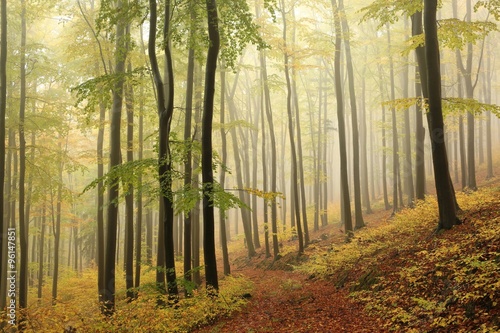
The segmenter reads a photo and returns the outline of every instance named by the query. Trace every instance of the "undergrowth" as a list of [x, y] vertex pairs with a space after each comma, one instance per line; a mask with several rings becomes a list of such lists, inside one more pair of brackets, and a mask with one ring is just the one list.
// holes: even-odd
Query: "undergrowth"
[[[129, 302], [125, 299], [125, 291], [118, 293], [117, 298], [116, 311], [111, 317], [107, 318], [100, 313], [95, 284], [96, 272], [90, 269], [82, 273], [81, 277], [71, 276], [60, 283], [60, 295], [66, 295], [57, 300], [55, 305], [51, 306], [51, 301], [47, 296], [39, 302], [35, 301], [21, 314], [24, 319], [24, 332], [135, 332], [189, 332], [199, 326], [206, 325], [239, 309], [246, 303], [244, 295], [249, 293], [253, 287], [250, 281], [242, 277], [225, 277], [220, 280], [220, 290], [217, 297], [212, 296], [202, 288], [194, 291], [192, 297], [180, 299], [174, 306], [158, 306], [158, 297], [166, 297], [159, 294], [153, 286], [154, 272], [145, 276], [145, 280], [136, 300]], [[121, 282], [117, 279], [118, 288]]]
[[437, 202], [431, 197], [417, 203], [415, 209], [404, 209], [385, 224], [375, 229], [359, 230], [349, 243], [332, 245], [326, 252], [314, 253], [308, 262], [297, 268], [315, 277], [332, 280], [339, 288], [349, 288], [353, 299], [364, 304], [367, 311], [385, 319], [387, 329], [399, 332], [499, 332], [500, 325], [500, 188], [485, 188], [470, 194], [458, 193], [457, 199], [463, 211], [460, 216], [464, 223], [448, 231], [435, 233], [437, 222]]

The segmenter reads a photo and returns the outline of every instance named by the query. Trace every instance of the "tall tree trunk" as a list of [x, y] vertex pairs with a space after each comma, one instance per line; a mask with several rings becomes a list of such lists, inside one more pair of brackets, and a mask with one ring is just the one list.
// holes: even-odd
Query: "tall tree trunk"
[[[137, 290], [140, 286], [141, 271], [142, 259], [142, 244], [144, 231], [143, 220], [143, 207], [142, 192], [137, 190], [136, 201], [137, 210], [136, 213], [136, 231], [135, 246], [136, 250], [135, 277], [134, 286]], [[144, 140], [144, 95], [143, 86], [141, 86], [140, 89], [139, 115], [138, 134], [138, 153], [137, 158], [140, 162], [143, 158]], [[142, 185], [143, 180], [142, 178], [142, 174], [138, 174], [138, 183], [139, 189]]]
[[158, 169], [160, 182], [161, 197], [164, 207], [164, 216], [162, 222], [164, 226], [165, 262], [167, 286], [168, 295], [172, 299], [176, 299], [178, 294], [178, 289], [176, 279], [174, 245], [173, 232], [174, 218], [172, 184], [172, 177], [171, 173], [172, 165], [172, 160], [170, 150], [169, 139], [174, 106], [173, 102], [174, 96], [174, 82], [172, 58], [170, 47], [170, 28], [171, 2], [167, 0], [165, 4], [164, 13], [165, 22], [163, 29], [163, 49], [165, 57], [165, 67], [164, 69], [165, 79], [163, 80], [160, 72], [156, 56], [156, 49], [155, 45], [156, 41], [157, 9], [155, 1], [150, 0], [150, 30], [148, 50], [155, 85], [157, 92], [157, 108], [159, 120], [159, 144], [158, 159], [159, 165]]
[[[214, 209], [212, 197], [214, 190], [214, 180], [212, 166], [212, 126], [214, 105], [215, 85], [216, 71], [220, 42], [217, 7], [215, 0], [206, 0], [206, 6], [209, 38], [210, 43], [207, 55], [205, 74], [205, 87], [203, 111], [202, 126], [202, 173], [203, 195], [203, 234], [204, 256], [207, 287], [212, 287], [216, 292], [218, 289], [218, 281], [216, 261], [214, 232]], [[252, 242], [250, 237], [247, 242]]]
[[[62, 194], [63, 176], [62, 178], [64, 163], [62, 157], [63, 152], [61, 140], [62, 140], [61, 134], [59, 134], [58, 143], [59, 152], [58, 171], [57, 196], [55, 226], [53, 223], [54, 247], [54, 266], [52, 278], [52, 302], [54, 306], [57, 299], [58, 289], [59, 264], [60, 254], [59, 250], [60, 246], [61, 225], [62, 211]], [[54, 215], [54, 212], [51, 213]]]
[[[475, 124], [473, 111], [469, 111], [467, 114], [467, 167], [468, 171], [467, 186], [472, 190], [477, 190], [475, 164]], [[458, 66], [464, 80], [465, 88], [466, 98], [473, 99], [474, 91], [477, 81], [473, 83], [472, 73], [473, 53], [473, 45], [469, 42], [467, 46], [466, 64], [464, 65], [462, 58], [462, 53], [458, 48], [456, 51], [456, 55]], [[472, 9], [471, 0], [466, 0], [466, 21], [471, 22]], [[455, 0], [453, 2], [453, 9], [454, 17], [458, 17], [457, 10], [457, 4]]]
[[39, 247], [38, 278], [37, 294], [38, 300], [39, 305], [42, 300], [42, 292], [44, 273], [43, 267], [44, 261], [44, 254], [46, 222], [46, 203], [45, 201], [43, 204], [41, 219], [41, 226]]
[[341, 173], [342, 202], [344, 214], [345, 231], [349, 239], [352, 235], [353, 229], [351, 212], [348, 180], [347, 159], [346, 132], [344, 114], [344, 104], [343, 100], [341, 71], [340, 65], [341, 49], [342, 36], [341, 29], [341, 23], [339, 9], [335, 0], [331, 0], [333, 10], [335, 30], [335, 53], [334, 62], [335, 88], [337, 103], [338, 130], [339, 136], [340, 159]]
[[[292, 55], [291, 68], [291, 78], [292, 100], [295, 111], [295, 121], [297, 142], [297, 157], [298, 173], [300, 185], [300, 195], [304, 240], [304, 245], [306, 246], [310, 243], [309, 235], [309, 231], [307, 217], [307, 209], [305, 187], [305, 182], [303, 162], [302, 139], [300, 114], [296, 84], [295, 57]], [[296, 37], [296, 33], [295, 24], [292, 27], [292, 54], [294, 54], [295, 41]], [[295, 20], [295, 6], [292, 6], [291, 11], [294, 22]]]
[[361, 200], [360, 167], [360, 152], [357, 107], [357, 103], [355, 91], [354, 74], [350, 44], [350, 35], [348, 23], [345, 14], [343, 6], [343, 0], [339, 0], [339, 9], [341, 17], [342, 30], [344, 35], [344, 45], [349, 89], [349, 93], [351, 109], [352, 142], [353, 154], [352, 158], [353, 174], [355, 217], [355, 228], [358, 229], [363, 228], [365, 225], [363, 218]]
[[[194, 284], [198, 287], [201, 283], [201, 277], [199, 268], [200, 266], [200, 236], [201, 234], [200, 229], [201, 225], [200, 220], [200, 202], [197, 201], [194, 208], [191, 213], [192, 217], [192, 263], [194, 270], [192, 275]], [[201, 123], [202, 110], [202, 80], [201, 65], [197, 62], [195, 65], [195, 90], [194, 88], [195, 93], [194, 97], [195, 103], [195, 109], [194, 120], [195, 124]], [[200, 165], [200, 154], [195, 154], [193, 158], [193, 167], [192, 188], [200, 188], [199, 179], [199, 174], [198, 170]], [[196, 130], [194, 139], [201, 145], [201, 131]]]
[[[136, 297], [136, 293], [133, 291], [134, 283], [133, 265], [134, 249], [134, 189], [132, 184], [128, 184], [128, 190], [125, 199], [125, 237], [124, 241], [125, 251], [125, 256], [124, 260], [125, 264], [125, 271], [126, 293], [127, 297], [130, 300]], [[133, 163], [134, 141], [134, 136], [133, 132], [134, 126], [134, 95], [132, 83], [127, 83], [125, 90], [125, 99], [127, 118], [127, 126], [126, 157], [127, 163]], [[129, 59], [127, 67], [127, 72], [131, 74], [132, 72], [132, 65]], [[130, 25], [127, 25], [126, 34], [130, 35]]]
[[298, 179], [297, 170], [298, 170], [297, 157], [294, 135], [294, 128], [292, 110], [292, 94], [289, 64], [289, 58], [287, 46], [287, 31], [286, 14], [284, 6], [284, 1], [281, 1], [281, 10], [283, 18], [283, 50], [286, 82], [287, 84], [287, 103], [288, 125], [288, 131], [290, 140], [291, 158], [291, 166], [292, 170], [291, 181], [291, 186], [293, 190], [293, 195], [292, 199], [294, 203], [294, 208], [299, 245], [299, 254], [302, 254], [304, 250], [304, 241], [303, 237], [300, 213], [299, 191], [297, 183]]
[[[366, 118], [366, 80], [363, 79], [361, 84], [362, 84], [362, 92], [361, 101], [362, 103], [360, 119], [360, 146], [361, 150], [360, 152], [361, 174], [361, 192], [362, 200], [365, 206], [366, 214], [371, 214], [372, 212], [370, 201], [369, 185], [368, 176], [368, 162], [367, 141], [368, 131], [367, 133]], [[362, 76], [364, 79], [365, 75], [367, 66], [365, 65], [363, 69]]]
[[449, 170], [445, 144], [444, 140], [444, 125], [441, 102], [441, 85], [440, 62], [439, 47], [437, 35], [437, 23], [436, 18], [437, 0], [424, 0], [424, 25], [426, 33], [425, 36], [425, 55], [427, 63], [429, 112], [427, 116], [431, 137], [434, 172], [439, 211], [439, 218], [438, 229], [450, 229], [454, 225], [460, 223], [456, 215], [456, 208]]
[[[236, 134], [236, 130], [233, 126], [230, 131], [233, 148], [235, 164], [236, 170], [240, 170], [236, 174], [236, 178], [238, 189], [242, 190], [245, 187], [243, 177], [243, 169], [241, 161], [240, 151]], [[247, 248], [249, 257], [256, 255], [252, 234], [251, 216], [248, 209], [242, 208], [240, 210]], [[236, 121], [236, 106], [234, 100], [234, 92], [237, 81], [236, 79], [231, 93], [226, 92], [229, 110], [230, 120], [232, 122]], [[249, 205], [248, 194], [244, 191], [238, 191], [239, 200]]]
[[[222, 153], [221, 156], [222, 161], [222, 165], [225, 166], [227, 162], [227, 152], [226, 133], [224, 128], [225, 120], [225, 88], [226, 80], [225, 73], [226, 75], [224, 63], [222, 64], [220, 72], [221, 88], [220, 115], [220, 120], [221, 128], [220, 130], [222, 147], [221, 148]], [[223, 260], [224, 275], [230, 275], [230, 266], [229, 262], [227, 242], [226, 225], [226, 211], [220, 210], [219, 216], [220, 226], [220, 236]], [[225, 171], [223, 167], [220, 173], [219, 183], [222, 189], [226, 188], [225, 187]]]
[[[323, 119], [322, 142], [323, 149], [322, 156], [322, 177], [324, 178], [323, 182], [322, 199], [322, 213], [321, 222], [322, 226], [326, 226], [328, 223], [328, 178], [327, 161], [327, 157], [328, 149], [327, 151], [328, 141], [328, 122], [326, 121], [328, 118], [328, 99], [327, 101], [328, 93], [328, 89], [324, 89], [324, 95]], [[319, 78], [322, 79], [322, 77]]]
[[[416, 199], [423, 200], [425, 199], [425, 152], [424, 147], [425, 133], [425, 129], [423, 125], [423, 108], [422, 103], [417, 103], [416, 110], [415, 127], [416, 125], [416, 139], [415, 180], [415, 195]], [[418, 46], [415, 52], [415, 57], [417, 61], [417, 67], [415, 71], [415, 93], [418, 98], [427, 97], [427, 79], [426, 64], [423, 46]], [[423, 34], [422, 12], [418, 12], [412, 15], [412, 36]]]
[[[0, 34], [0, 115], [0, 232], [2, 236], [0, 236], [0, 251], [4, 252], [7, 247], [7, 243], [4, 236], [7, 230], [7, 226], [8, 220], [4, 217], [6, 199], [5, 198], [4, 190], [5, 172], [5, 138], [6, 134], [5, 123], [6, 113], [7, 83], [6, 77], [7, 67], [6, 65], [7, 61], [7, 0], [1, 0], [0, 6], [1, 11]], [[6, 283], [0, 283], [0, 308], [3, 309], [6, 305]], [[3, 272], [6, 272], [6, 261], [4, 256], [0, 256], [0, 276], [4, 282]]]
[[[398, 186], [401, 186], [399, 182], [399, 158], [398, 137], [397, 124], [396, 111], [394, 106], [391, 107], [392, 121], [392, 134], [393, 171], [393, 215], [400, 209], [398, 199]], [[390, 80], [391, 90], [391, 100], [394, 102], [395, 98], [394, 68], [393, 61], [391, 51], [391, 45], [390, 28], [388, 23], [387, 26], [387, 34], [389, 53]]]
[[[389, 203], [388, 197], [387, 180], [387, 168], [386, 139], [386, 132], [385, 128], [386, 124], [386, 115], [385, 117], [386, 111], [384, 103], [382, 106], [382, 150], [383, 148], [382, 155], [382, 178], [383, 196], [384, 200], [385, 210], [389, 210], [391, 207]], [[381, 65], [378, 65], [380, 93], [382, 101], [384, 97], [383, 81], [382, 70]]]
[[[107, 223], [104, 281], [103, 305], [102, 312], [107, 315], [113, 314], [115, 305], [115, 277], [116, 257], [118, 209], [118, 201], [119, 192], [118, 183], [110, 186], [108, 190]], [[110, 169], [120, 164], [120, 134], [123, 92], [124, 79], [121, 78], [117, 80], [113, 89], [113, 104], [111, 113], [110, 136], [110, 159], [109, 163]], [[127, 51], [125, 47], [126, 43], [125, 29], [126, 25], [120, 18], [116, 25], [115, 69], [114, 74], [119, 75], [125, 73], [125, 64]], [[124, 7], [123, 0], [118, 0], [116, 9], [120, 10]]]
[[[194, 49], [190, 47], [188, 55], [188, 59], [186, 97], [186, 105], [184, 129], [184, 140], [187, 148], [186, 157], [184, 164], [184, 187], [186, 191], [191, 189], [192, 183], [192, 150], [193, 148], [191, 135], [192, 119], [192, 113], [194, 76], [195, 60]], [[187, 281], [192, 281], [191, 263], [192, 251], [192, 214], [190, 212], [184, 214], [184, 259], [183, 263], [184, 273], [184, 279]], [[190, 12], [192, 25], [190, 31], [191, 39], [194, 34], [195, 13], [194, 8], [190, 8]]]
[[26, 146], [24, 122], [25, 122], [26, 98], [26, 5], [25, 0], [21, 0], [21, 36], [20, 59], [20, 98], [19, 121], [19, 193], [19, 203], [18, 207], [19, 221], [19, 235], [21, 255], [20, 257], [19, 292], [19, 307], [22, 309], [27, 307], [27, 291], [28, 286], [27, 282], [28, 274], [28, 222], [25, 218], [25, 186], [26, 164]]
[[[406, 191], [407, 201], [407, 205], [411, 207], [413, 206], [415, 194], [412, 171], [413, 170], [412, 161], [411, 139], [410, 118], [410, 112], [409, 108], [404, 110], [404, 126], [405, 130], [404, 143], [404, 152], [405, 160], [403, 165], [404, 177], [404, 182]], [[403, 93], [403, 98], [409, 98], [409, 66], [407, 62], [408, 59], [405, 59], [405, 63], [403, 69], [402, 75]], [[409, 19], [405, 18], [405, 31], [409, 30], [408, 29], [408, 20]], [[405, 38], [408, 39], [408, 36], [405, 32]]]

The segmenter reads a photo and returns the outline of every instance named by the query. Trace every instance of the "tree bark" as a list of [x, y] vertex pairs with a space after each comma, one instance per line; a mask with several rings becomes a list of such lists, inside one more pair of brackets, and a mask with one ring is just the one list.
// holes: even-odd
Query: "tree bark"
[[426, 33], [425, 36], [425, 56], [427, 63], [428, 89], [429, 97], [428, 96], [429, 110], [427, 117], [431, 138], [434, 173], [439, 211], [439, 218], [438, 229], [450, 229], [456, 224], [460, 223], [456, 215], [456, 209], [452, 185], [449, 172], [446, 148], [444, 140], [444, 125], [441, 101], [441, 85], [440, 62], [439, 47], [437, 35], [437, 22], [436, 18], [437, 0], [424, 0], [424, 25]]
[[298, 181], [298, 176], [297, 171], [298, 169], [296, 147], [294, 137], [294, 130], [292, 110], [292, 95], [291, 82], [289, 70], [289, 57], [287, 47], [287, 31], [286, 14], [284, 6], [284, 2], [281, 2], [281, 8], [283, 19], [283, 44], [284, 67], [287, 86], [287, 104], [288, 126], [288, 130], [290, 142], [291, 156], [291, 170], [292, 174], [291, 176], [292, 198], [294, 205], [294, 210], [296, 222], [297, 232], [299, 243], [299, 254], [302, 254], [304, 250], [304, 241], [302, 229], [300, 212], [299, 191], [297, 183]]
[[347, 153], [344, 112], [344, 106], [342, 90], [340, 62], [342, 37], [341, 32], [341, 25], [339, 9], [335, 0], [331, 0], [334, 15], [335, 35], [335, 57], [334, 61], [335, 77], [335, 89], [337, 101], [337, 112], [339, 137], [340, 157], [341, 174], [342, 202], [344, 214], [345, 231], [348, 238], [352, 237], [353, 230], [350, 203], [347, 163]]
[[360, 151], [357, 103], [355, 91], [354, 72], [352, 61], [350, 42], [350, 33], [348, 23], [344, 11], [343, 0], [339, 0], [339, 9], [341, 16], [341, 23], [344, 36], [344, 43], [345, 57], [347, 71], [351, 112], [352, 139], [353, 183], [355, 214], [355, 229], [363, 228], [365, 225], [363, 218], [361, 199], [361, 192], [360, 159]]
[[25, 187], [26, 165], [26, 150], [25, 129], [24, 124], [25, 120], [26, 100], [26, 24], [26, 5], [25, 0], [21, 0], [21, 35], [20, 58], [20, 98], [19, 121], [19, 193], [19, 202], [18, 206], [19, 222], [19, 235], [21, 255], [20, 260], [19, 285], [19, 308], [23, 309], [27, 307], [27, 291], [28, 286], [27, 282], [28, 274], [28, 222], [25, 218]]
[[[226, 87], [225, 66], [222, 64], [220, 72], [221, 88], [220, 115], [220, 121], [221, 127], [220, 131], [222, 148], [221, 146], [222, 153], [221, 156], [222, 164], [224, 167], [227, 163], [227, 146], [226, 133], [224, 128], [225, 118], [225, 91]], [[230, 275], [230, 267], [229, 260], [227, 243], [226, 224], [226, 211], [220, 211], [219, 217], [220, 227], [220, 236], [223, 260], [224, 275]], [[225, 169], [221, 168], [219, 182], [222, 189], [226, 188], [225, 187]]]
[[[108, 217], [106, 239], [104, 282], [103, 305], [102, 312], [108, 316], [114, 313], [115, 301], [115, 278], [117, 234], [118, 206], [117, 202], [119, 194], [118, 182], [109, 187], [108, 194], [107, 219]], [[113, 104], [111, 113], [110, 136], [110, 160], [109, 164], [110, 168], [115, 167], [120, 164], [120, 135], [123, 91], [124, 79], [121, 78], [117, 80], [113, 89]], [[125, 46], [126, 42], [125, 29], [126, 24], [122, 20], [118, 20], [116, 27], [115, 69], [114, 74], [125, 74], [125, 69], [126, 51]], [[116, 9], [121, 11], [124, 5], [122, 0], [118, 0]]]
[[[216, 261], [214, 230], [214, 208], [213, 204], [214, 186], [214, 181], [212, 165], [212, 126], [214, 106], [215, 84], [217, 61], [220, 44], [218, 21], [217, 5], [215, 0], [206, 0], [206, 6], [209, 38], [210, 43], [207, 55], [205, 74], [205, 88], [203, 108], [202, 129], [202, 173], [203, 195], [203, 241], [206, 281], [207, 287], [213, 288], [216, 292], [218, 289], [218, 279]], [[246, 242], [252, 242], [251, 238]]]

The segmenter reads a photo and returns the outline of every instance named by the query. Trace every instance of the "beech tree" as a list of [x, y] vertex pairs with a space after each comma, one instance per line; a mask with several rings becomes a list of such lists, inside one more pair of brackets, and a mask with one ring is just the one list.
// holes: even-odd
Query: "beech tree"
[[174, 108], [174, 79], [172, 57], [170, 47], [170, 32], [171, 2], [166, 0], [164, 10], [163, 47], [165, 58], [165, 82], [163, 81], [156, 56], [157, 5], [155, 0], [150, 0], [150, 27], [148, 47], [148, 52], [155, 86], [157, 94], [157, 108], [159, 119], [159, 137], [158, 166], [161, 198], [163, 204], [164, 214], [162, 218], [165, 250], [165, 263], [168, 295], [172, 298], [176, 298], [178, 294], [175, 266], [175, 260], [173, 234], [174, 216], [172, 185], [172, 160], [169, 141], [172, 117]]
[[455, 225], [461, 223], [457, 217], [453, 189], [449, 172], [448, 162], [444, 137], [444, 125], [441, 100], [441, 84], [440, 63], [439, 44], [437, 34], [437, 22], [436, 18], [437, 4], [437, 0], [424, 0], [425, 55], [427, 64], [428, 90], [428, 97], [429, 111], [427, 115], [428, 122], [432, 147], [432, 155], [434, 170], [434, 174], [439, 210], [439, 216], [438, 229], [450, 229]]
[[[110, 136], [110, 168], [117, 167], [120, 163], [120, 142], [121, 117], [122, 109], [125, 66], [127, 53], [126, 46], [127, 37], [125, 33], [126, 25], [124, 11], [126, 8], [124, 1], [117, 0], [116, 7], [117, 16], [116, 25], [115, 65], [114, 74], [119, 76], [113, 88], [113, 104], [111, 113]], [[107, 225], [105, 252], [104, 288], [103, 295], [103, 305], [102, 312], [107, 315], [113, 314], [115, 305], [115, 279], [117, 231], [118, 209], [119, 186], [117, 182], [110, 185], [108, 190]]]
[[[214, 181], [212, 165], [212, 128], [215, 88], [215, 83], [217, 62], [220, 44], [219, 25], [218, 20], [217, 5], [215, 0], [206, 0], [206, 7], [208, 27], [208, 31], [210, 43], [207, 54], [205, 74], [205, 90], [203, 106], [202, 129], [202, 173], [203, 195], [203, 229], [204, 241], [203, 245], [204, 253], [206, 280], [206, 284], [215, 290], [219, 290], [215, 251], [214, 208]], [[251, 238], [246, 240], [252, 242]]]

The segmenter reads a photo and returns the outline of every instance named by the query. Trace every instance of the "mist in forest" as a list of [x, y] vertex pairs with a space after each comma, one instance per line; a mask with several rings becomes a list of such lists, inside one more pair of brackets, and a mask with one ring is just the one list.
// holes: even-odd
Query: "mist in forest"
[[[58, 292], [58, 283], [71, 275], [97, 271], [95, 295], [105, 316], [114, 312], [115, 294], [122, 288], [129, 299], [137, 298], [142, 275], [154, 270], [154, 280], [171, 300], [204, 282], [218, 290], [218, 279], [230, 273], [234, 255], [280, 259], [293, 239], [293, 251], [302, 254], [327, 225], [343, 232], [347, 240], [366, 225], [367, 216], [385, 210], [392, 216], [439, 192], [439, 180], [450, 179], [444, 186], [450, 193], [475, 191], [482, 183], [499, 175], [500, 144], [498, 43], [497, 21], [500, 11], [494, 4], [478, 1], [445, 1], [437, 10], [437, 53], [431, 54], [430, 25], [421, 1], [400, 2], [374, 1], [207, 1], [206, 6], [188, 1], [175, 2], [90, 0], [31, 2], [3, 2], [1, 46], [0, 136], [5, 139], [0, 168], [3, 173], [1, 267], [2, 281], [7, 280], [7, 271], [17, 271], [16, 304], [21, 309], [49, 295], [53, 303], [65, 297]], [[10, 305], [7, 284], [0, 285], [0, 309]], [[438, 106], [445, 124], [440, 129], [434, 117]], [[436, 225], [439, 230], [452, 227], [441, 220]], [[125, 280], [125, 286], [115, 288], [115, 280]], [[422, 61], [438, 60], [436, 68]], [[189, 289], [178, 280], [188, 281]]]

